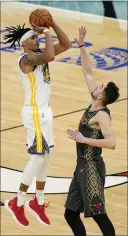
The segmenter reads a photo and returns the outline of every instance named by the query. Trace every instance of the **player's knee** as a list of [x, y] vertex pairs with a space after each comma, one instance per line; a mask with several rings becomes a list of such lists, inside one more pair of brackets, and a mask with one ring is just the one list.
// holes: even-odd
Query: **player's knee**
[[99, 224], [103, 222], [108, 222], [108, 218], [106, 214], [101, 214], [103, 215], [93, 215], [93, 218], [96, 223]]
[[64, 215], [65, 218], [68, 223], [75, 222], [79, 217], [79, 213], [74, 212], [68, 209], [66, 209]]
[[44, 159], [43, 166], [46, 170], [47, 169], [51, 160], [52, 156], [50, 151], [50, 153], [48, 155], [44, 156]]
[[108, 217], [106, 213], [105, 214], [99, 215], [97, 215], [93, 216], [93, 218], [98, 225], [103, 228], [104, 228], [104, 230], [105, 234], [103, 235], [107, 236], [107, 235], [111, 236], [115, 236], [115, 231], [114, 227], [112, 223]]

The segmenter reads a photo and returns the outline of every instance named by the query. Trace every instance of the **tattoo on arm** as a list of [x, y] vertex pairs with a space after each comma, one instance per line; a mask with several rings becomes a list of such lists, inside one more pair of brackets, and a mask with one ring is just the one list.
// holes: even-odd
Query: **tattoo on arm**
[[45, 63], [46, 61], [43, 54], [42, 53], [40, 54], [33, 53], [29, 54], [26, 54], [28, 55], [24, 56], [23, 60], [25, 65], [33, 66], [37, 65], [41, 65]]

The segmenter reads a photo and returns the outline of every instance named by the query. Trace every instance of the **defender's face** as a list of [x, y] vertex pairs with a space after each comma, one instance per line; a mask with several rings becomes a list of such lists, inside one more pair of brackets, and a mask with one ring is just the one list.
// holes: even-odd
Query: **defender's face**
[[93, 91], [93, 95], [94, 99], [97, 99], [101, 94], [103, 97], [103, 92], [106, 87], [107, 87], [107, 83], [103, 83], [105, 84], [97, 85], [97, 86], [95, 90]]
[[32, 36], [26, 40], [26, 45], [28, 49], [34, 51], [38, 49], [39, 49], [39, 44], [38, 35], [36, 34]]

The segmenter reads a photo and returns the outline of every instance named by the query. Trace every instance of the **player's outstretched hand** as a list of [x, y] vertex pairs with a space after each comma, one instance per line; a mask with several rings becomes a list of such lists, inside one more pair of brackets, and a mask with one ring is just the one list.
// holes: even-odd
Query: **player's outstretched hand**
[[77, 38], [75, 38], [75, 40], [78, 46], [80, 46], [84, 44], [84, 41], [86, 34], [87, 31], [85, 27], [81, 26], [79, 29], [79, 37]]
[[77, 130], [75, 130], [75, 131], [71, 129], [67, 129], [68, 138], [72, 139], [77, 142], [80, 143], [85, 143], [85, 137]]

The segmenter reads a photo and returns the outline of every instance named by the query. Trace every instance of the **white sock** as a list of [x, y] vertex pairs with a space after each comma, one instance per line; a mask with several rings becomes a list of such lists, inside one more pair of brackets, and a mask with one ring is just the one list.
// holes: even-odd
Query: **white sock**
[[39, 205], [43, 205], [44, 203], [44, 190], [36, 190], [36, 194], [37, 200]]
[[24, 205], [25, 201], [25, 198], [26, 192], [19, 191], [17, 197], [17, 206], [20, 207], [23, 205]]

